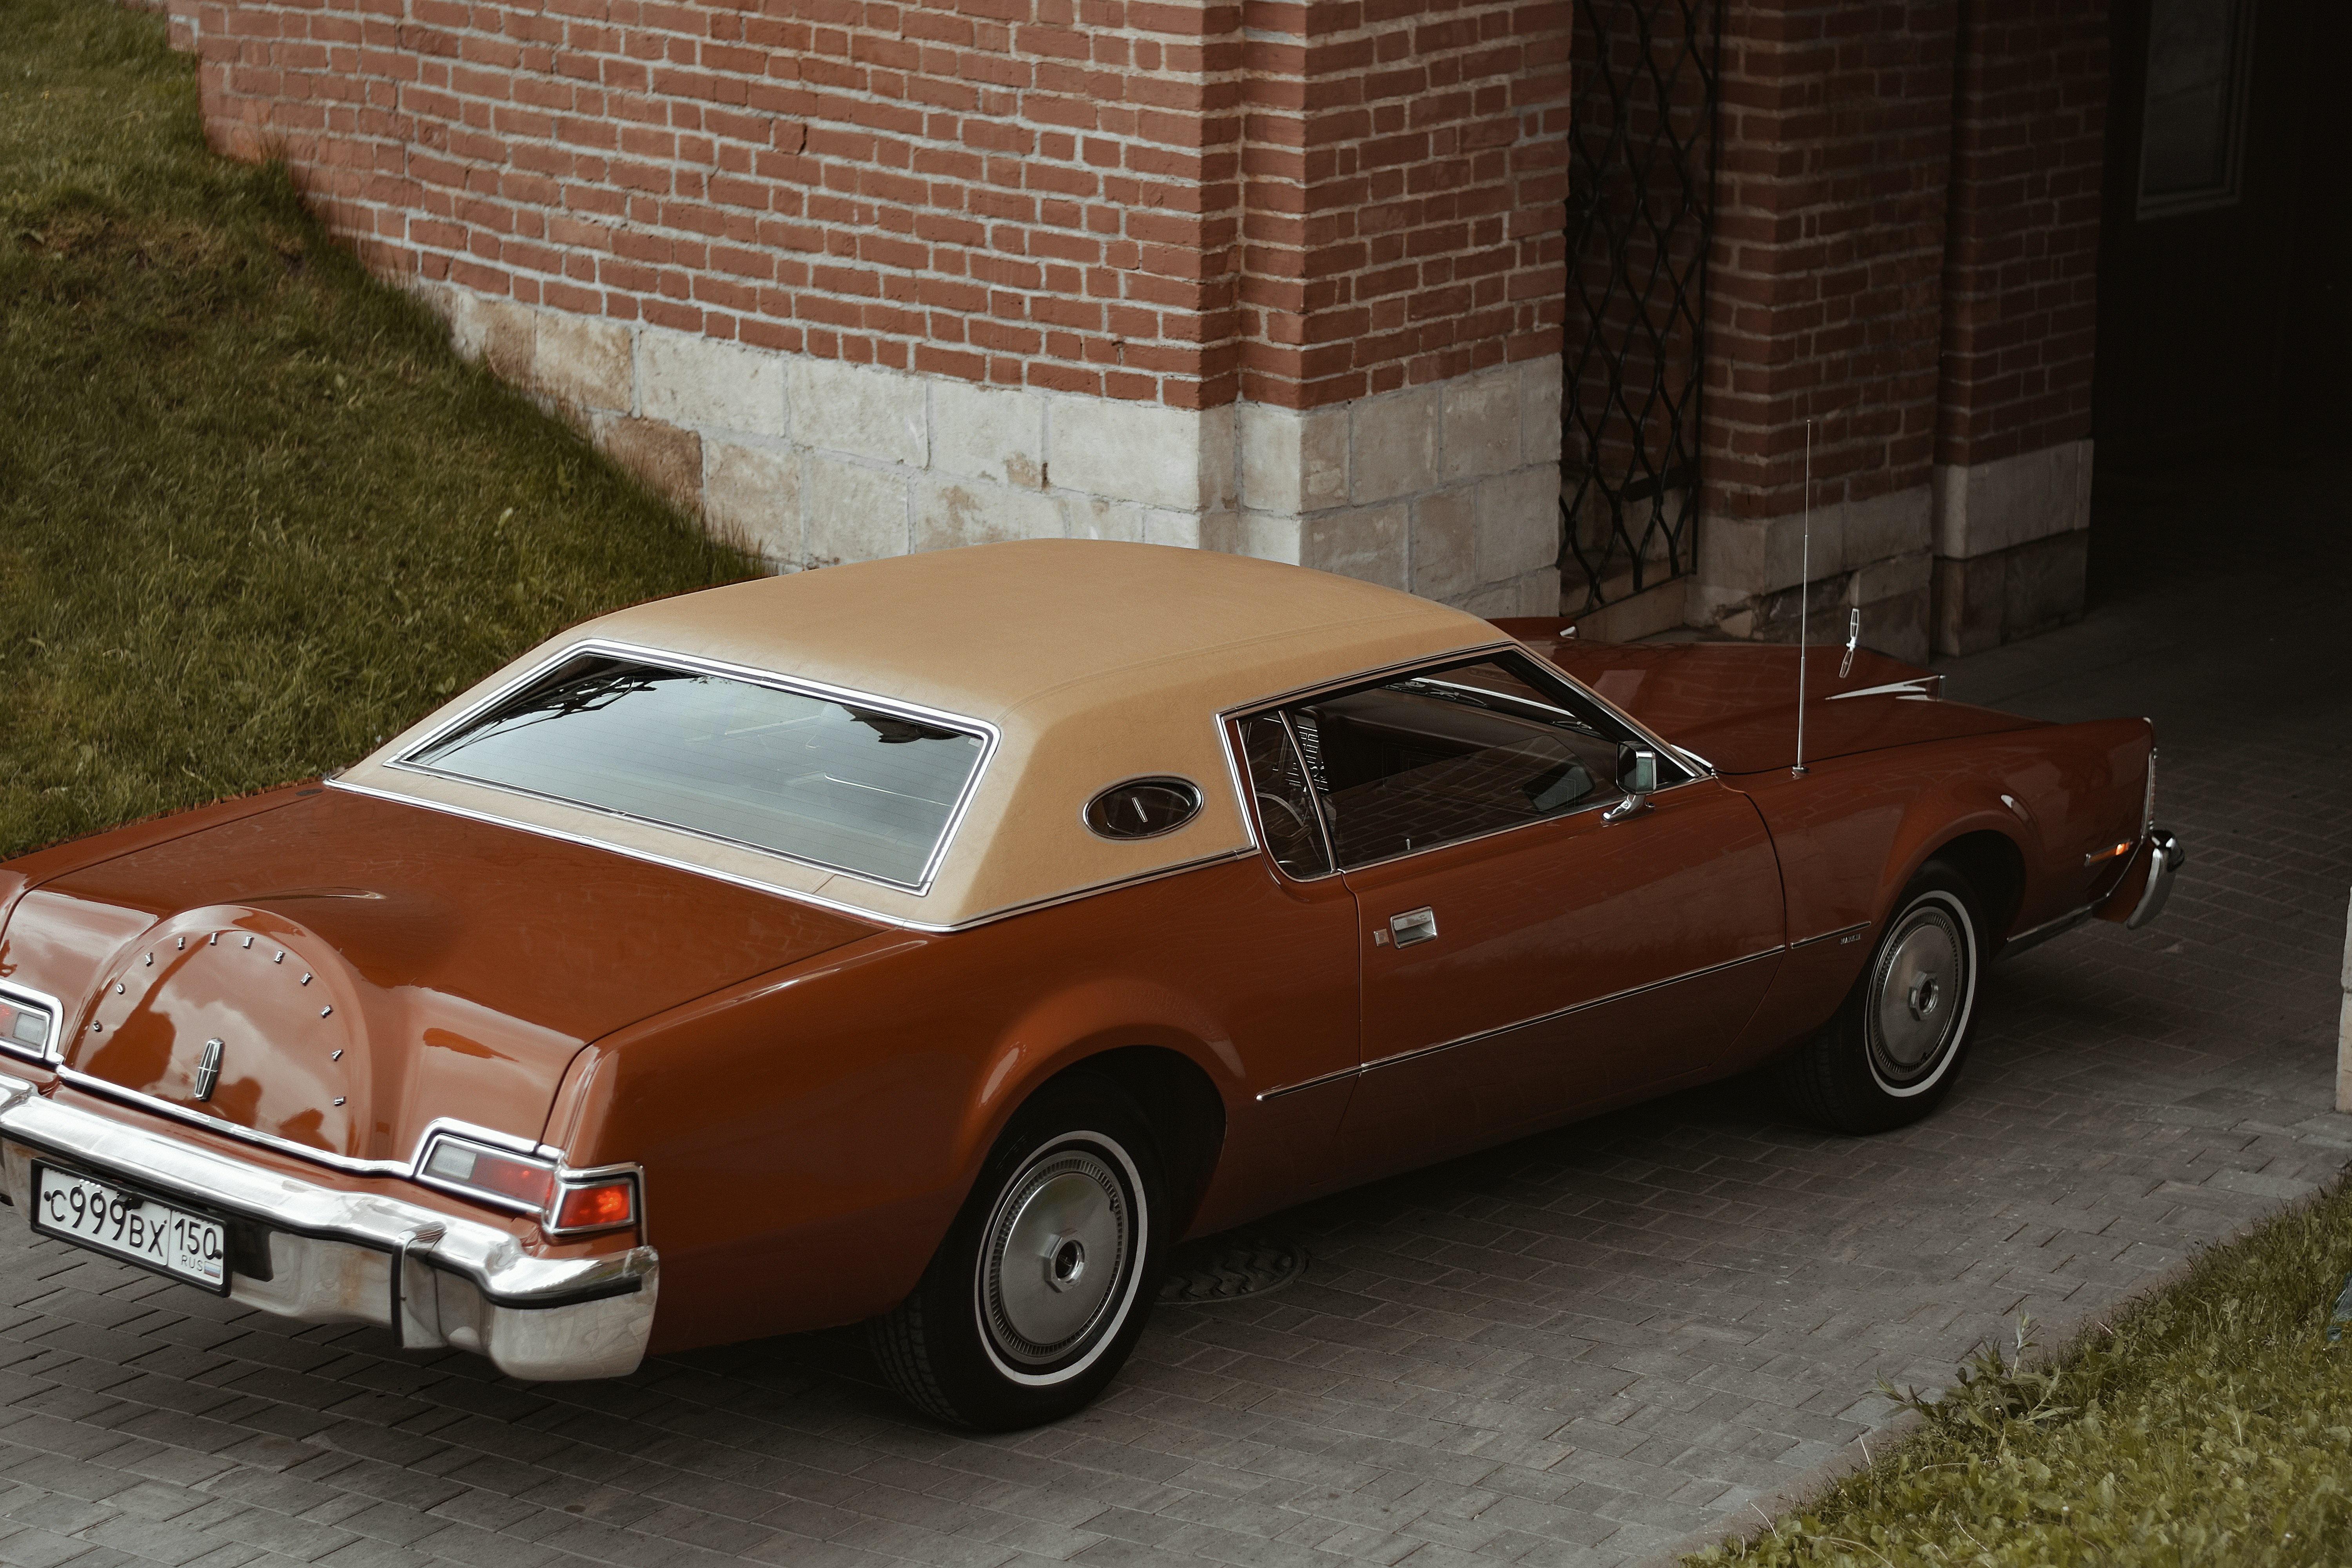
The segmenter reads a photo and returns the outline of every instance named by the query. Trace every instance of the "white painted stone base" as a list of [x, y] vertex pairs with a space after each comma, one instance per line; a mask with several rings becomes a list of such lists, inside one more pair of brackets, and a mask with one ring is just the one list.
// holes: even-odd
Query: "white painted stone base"
[[1304, 414], [1251, 404], [1197, 412], [1079, 395], [1010, 389], [740, 346], [698, 336], [517, 305], [446, 285], [426, 285], [423, 296], [450, 321], [454, 343], [588, 432], [599, 445], [714, 530], [782, 572], [1009, 538], [1074, 537], [1142, 541], [1279, 559], [1385, 584], [1487, 615], [1556, 615], [1560, 361], [1555, 356]]
[[2093, 443], [2083, 438], [1979, 465], [1937, 465], [1934, 473], [1936, 566], [1933, 638], [1937, 654], [1970, 653], [2046, 630], [2079, 616], [2083, 609], [2093, 466]]
[[1930, 487], [1920, 486], [1868, 500], [1817, 506], [1811, 510], [1810, 560], [1805, 546], [1806, 521], [1801, 513], [1764, 519], [1702, 518], [1697, 566], [1685, 601], [1687, 623], [1737, 638], [1781, 642], [1796, 640], [1801, 599], [1810, 637], [1843, 642], [1852, 610], [1862, 610], [1862, 645], [1902, 658], [1922, 662], [1928, 655], [1928, 619], [1932, 570]]

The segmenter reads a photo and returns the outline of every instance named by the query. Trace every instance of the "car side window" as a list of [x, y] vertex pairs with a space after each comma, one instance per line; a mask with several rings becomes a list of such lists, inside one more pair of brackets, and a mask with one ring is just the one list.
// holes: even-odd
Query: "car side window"
[[[1343, 870], [1615, 801], [1620, 744], [1637, 738], [1616, 719], [1512, 657], [1499, 656], [1309, 700], [1286, 710], [1307, 773], [1319, 796], [1338, 864]], [[1662, 761], [1669, 783], [1684, 775]]]
[[1280, 712], [1266, 712], [1244, 719], [1238, 726], [1256, 816], [1267, 850], [1280, 868], [1292, 877], [1303, 879], [1328, 874], [1331, 869], [1326, 836], [1318, 822], [1318, 795]]

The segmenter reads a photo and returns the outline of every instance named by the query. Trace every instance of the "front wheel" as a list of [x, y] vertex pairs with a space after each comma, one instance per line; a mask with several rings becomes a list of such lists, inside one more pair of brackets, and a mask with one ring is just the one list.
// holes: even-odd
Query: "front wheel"
[[1017, 1114], [992, 1151], [953, 1226], [908, 1301], [868, 1325], [877, 1363], [896, 1389], [913, 1405], [940, 1420], [983, 1430], [1008, 1430], [1057, 1419], [1088, 1405], [1120, 1367], [1142, 1331], [1165, 1253], [1165, 1179], [1156, 1139], [1130, 1099], [1108, 1084], [1081, 1079], [1048, 1088]]
[[1967, 1050], [1983, 948], [1981, 908], [1967, 879], [1950, 865], [1935, 860], [1923, 868], [1897, 901], [1864, 972], [1831, 1022], [1780, 1067], [1780, 1085], [1792, 1108], [1807, 1119], [1841, 1131], [1858, 1134], [1886, 1131], [1917, 1121], [1931, 1112], [1951, 1088]]

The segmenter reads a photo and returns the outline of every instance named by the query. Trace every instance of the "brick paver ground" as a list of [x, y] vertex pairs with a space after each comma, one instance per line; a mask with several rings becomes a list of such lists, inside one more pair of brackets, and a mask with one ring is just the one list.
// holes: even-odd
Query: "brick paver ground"
[[2328, 1181], [2352, 1152], [2352, 1121], [2330, 1111], [2336, 959], [2351, 860], [2351, 624], [2332, 601], [2345, 577], [2345, 466], [2102, 482], [2101, 575], [2084, 625], [1953, 666], [1952, 691], [2057, 717], [2151, 710], [2163, 738], [2162, 811], [2195, 857], [2166, 921], [2144, 933], [2095, 925], [1990, 972], [1978, 1054], [1953, 1100], [1923, 1127], [1859, 1142], [1791, 1126], [1741, 1084], [1691, 1093], [1281, 1215], [1315, 1258], [1301, 1282], [1256, 1301], [1162, 1310], [1129, 1372], [1097, 1409], [1051, 1429], [978, 1440], [916, 1421], [877, 1385], [853, 1332], [803, 1337], [656, 1362], [624, 1384], [529, 1387], [497, 1381], [473, 1358], [401, 1356], [374, 1331], [286, 1325], [0, 1227], [0, 1565], [478, 1564], [491, 1568], [752, 1561], [795, 1565], [1229, 1563], [1267, 1568], [1620, 1563], [1740, 1522], [1889, 1420], [1878, 1380], [1937, 1385], [1977, 1341], [2032, 1315], [2048, 1343], [2164, 1277], [2191, 1252]]

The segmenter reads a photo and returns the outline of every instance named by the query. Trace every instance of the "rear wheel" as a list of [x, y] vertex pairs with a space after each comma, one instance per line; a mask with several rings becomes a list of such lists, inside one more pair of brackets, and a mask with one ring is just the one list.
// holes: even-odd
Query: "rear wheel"
[[1899, 898], [1862, 975], [1829, 1023], [1779, 1068], [1782, 1092], [1801, 1116], [1838, 1131], [1858, 1134], [1885, 1131], [1920, 1120], [1939, 1105], [1958, 1074], [1968, 1047], [1983, 947], [1981, 907], [1966, 878], [1947, 862], [1930, 861]]
[[940, 1420], [985, 1430], [1006, 1430], [1057, 1419], [1089, 1404], [1121, 1366], [1143, 1328], [1165, 1253], [1165, 1168], [1150, 1127], [1128, 1096], [1108, 1084], [1080, 1077], [1048, 1088], [1017, 1114], [992, 1151], [949, 1235], [908, 1300], [868, 1326], [871, 1343], [883, 1373], [909, 1402]]

